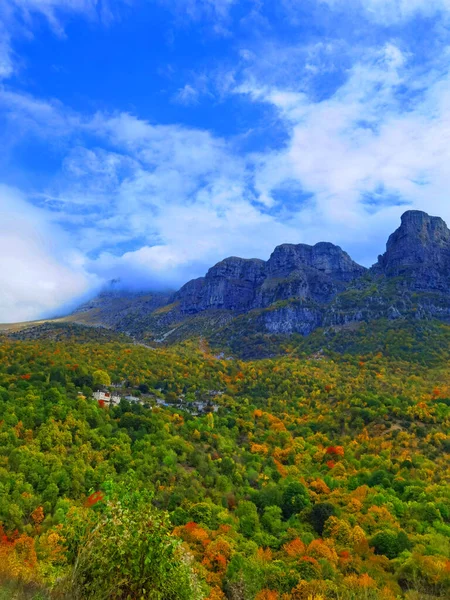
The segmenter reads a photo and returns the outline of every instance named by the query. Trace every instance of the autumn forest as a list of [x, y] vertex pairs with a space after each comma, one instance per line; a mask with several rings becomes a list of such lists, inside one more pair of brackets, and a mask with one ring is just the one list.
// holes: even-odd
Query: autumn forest
[[[154, 349], [107, 338], [92, 342], [91, 330], [80, 327], [65, 338], [48, 336], [35, 340], [2, 340], [0, 348], [0, 522], [0, 576], [7, 598], [133, 598], [207, 600], [358, 600], [431, 599], [448, 597], [450, 586], [450, 499], [448, 475], [450, 385], [446, 350], [424, 361], [406, 346], [401, 352], [346, 353], [318, 352], [307, 355], [292, 347], [276, 358], [248, 361], [217, 354], [201, 339], [174, 347]], [[117, 390], [123, 399], [112, 407], [91, 397], [97, 388]], [[448, 336], [448, 327], [438, 324], [439, 335]], [[203, 402], [203, 412], [192, 411], [195, 402]]]

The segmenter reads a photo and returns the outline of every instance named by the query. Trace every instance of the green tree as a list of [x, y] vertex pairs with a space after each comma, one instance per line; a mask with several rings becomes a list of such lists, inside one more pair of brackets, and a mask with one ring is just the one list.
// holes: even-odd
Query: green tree
[[404, 531], [397, 532], [389, 531], [379, 531], [371, 540], [369, 544], [375, 548], [375, 553], [384, 555], [391, 559], [395, 558], [403, 551], [410, 548], [410, 541]]
[[324, 528], [325, 523], [328, 518], [335, 515], [335, 508], [332, 504], [328, 503], [318, 503], [313, 506], [311, 511], [309, 519], [316, 532], [320, 535], [322, 535]]
[[245, 536], [249, 537], [253, 537], [256, 532], [259, 528], [259, 519], [257, 511], [257, 508], [253, 502], [249, 501], [241, 501], [236, 511], [236, 514], [239, 518], [239, 529]]
[[289, 483], [283, 492], [282, 499], [282, 509], [284, 517], [288, 519], [293, 515], [298, 513], [309, 505], [309, 498], [307, 490], [305, 486], [299, 482], [294, 481]]
[[111, 384], [111, 380], [109, 374], [105, 371], [100, 369], [93, 372], [93, 382], [94, 386], [110, 386]]
[[282, 515], [282, 511], [280, 507], [276, 506], [269, 506], [264, 509], [264, 513], [261, 519], [261, 522], [266, 530], [273, 535], [277, 535], [283, 530]]
[[191, 518], [194, 522], [203, 524], [210, 528], [211, 523], [212, 515], [211, 505], [205, 502], [201, 502], [193, 505], [189, 510], [189, 514]]

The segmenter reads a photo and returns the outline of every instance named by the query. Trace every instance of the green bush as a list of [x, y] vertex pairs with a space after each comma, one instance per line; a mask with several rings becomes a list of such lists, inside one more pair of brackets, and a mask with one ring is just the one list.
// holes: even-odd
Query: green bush
[[70, 584], [72, 597], [77, 600], [120, 600], [130, 598], [144, 598], [150, 600], [199, 600], [204, 597], [202, 586], [193, 573], [190, 556], [185, 553], [177, 539], [171, 536], [169, 520], [166, 514], [155, 509], [152, 505], [150, 495], [138, 492], [123, 491], [119, 494], [115, 493], [108, 499], [101, 502], [90, 510], [95, 512], [95, 517], [87, 526], [81, 538]]

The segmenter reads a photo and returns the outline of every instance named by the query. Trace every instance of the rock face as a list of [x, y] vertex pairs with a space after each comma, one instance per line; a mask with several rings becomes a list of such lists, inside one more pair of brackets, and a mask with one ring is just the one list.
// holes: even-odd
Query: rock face
[[320, 243], [313, 246], [302, 244], [297, 245], [285, 244], [277, 247], [267, 262], [257, 259], [244, 259], [233, 257], [223, 260], [210, 269], [205, 277], [191, 281], [181, 288], [174, 297], [174, 301], [178, 302], [181, 312], [185, 314], [193, 314], [210, 309], [224, 309], [244, 312], [254, 309], [267, 307], [278, 301], [294, 298], [308, 299], [323, 303], [328, 302], [340, 291], [345, 288], [345, 284], [361, 276], [367, 270], [356, 263], [340, 248], [329, 243]]
[[272, 254], [267, 264], [267, 272], [269, 276], [281, 278], [289, 276], [292, 272], [306, 269], [312, 269], [328, 277], [334, 281], [348, 282], [358, 277], [364, 273], [366, 269], [353, 261], [348, 254], [339, 247], [327, 242], [321, 242], [313, 246], [302, 244], [295, 245], [291, 244], [284, 244], [277, 247]]
[[231, 257], [220, 262], [210, 269], [205, 277], [193, 280], [184, 285], [175, 296], [174, 300], [178, 302], [182, 313], [192, 314], [209, 309], [224, 309], [238, 311], [248, 310], [252, 305], [255, 290], [264, 279], [264, 272], [265, 262], [257, 259], [246, 259]]
[[[205, 277], [187, 283], [174, 297], [179, 307], [178, 318], [221, 309], [232, 311], [236, 316], [248, 313], [252, 330], [258, 330], [276, 334], [300, 333], [306, 335], [319, 327], [332, 327], [381, 318], [394, 319], [413, 317], [419, 319], [435, 318], [450, 320], [450, 232], [443, 220], [420, 211], [408, 211], [402, 217], [400, 226], [389, 238], [385, 252], [374, 266], [368, 270], [354, 262], [347, 253], [337, 246], [324, 242], [311, 246], [304, 244], [284, 244], [277, 247], [267, 261], [229, 258], [212, 267]], [[240, 320], [238, 328], [244, 327]]]
[[262, 325], [262, 330], [275, 334], [289, 335], [293, 333], [298, 333], [302, 335], [308, 335], [313, 331], [322, 325], [323, 321], [322, 311], [317, 308], [304, 307], [294, 304], [261, 313], [260, 321]]
[[402, 217], [401, 226], [389, 237], [385, 254], [379, 257], [378, 262], [373, 268], [374, 272], [383, 274], [389, 277], [410, 277], [409, 285], [411, 289], [424, 291], [429, 290], [450, 290], [450, 231], [443, 220], [438, 217], [432, 217], [421, 211], [408, 211]]

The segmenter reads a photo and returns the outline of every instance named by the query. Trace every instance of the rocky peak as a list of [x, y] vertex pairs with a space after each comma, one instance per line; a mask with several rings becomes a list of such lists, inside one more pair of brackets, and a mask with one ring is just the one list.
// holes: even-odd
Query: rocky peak
[[243, 280], [250, 281], [254, 283], [259, 283], [264, 277], [265, 261], [258, 259], [245, 259], [237, 257], [228, 257], [215, 265], [207, 272], [205, 279], [222, 278], [234, 280]]
[[267, 264], [267, 268], [268, 272], [271, 277], [287, 277], [294, 271], [306, 269], [313, 269], [330, 277], [331, 279], [339, 281], [349, 281], [363, 274], [366, 269], [353, 261], [347, 253], [343, 251], [340, 247], [328, 242], [320, 242], [313, 246], [302, 244], [295, 245], [291, 244], [284, 244], [276, 248], [272, 254]]
[[308, 299], [323, 303], [330, 301], [345, 286], [345, 282], [353, 280], [365, 272], [365, 268], [358, 265], [340, 248], [330, 243], [323, 242], [312, 246], [301, 244], [285, 244], [276, 248], [268, 261], [230, 257], [210, 268], [205, 277], [186, 283], [174, 297], [182, 313], [194, 314], [209, 309], [224, 309], [244, 312], [256, 308], [267, 307], [278, 301], [291, 298]]
[[257, 259], [245, 259], [237, 257], [229, 257], [210, 268], [205, 277], [193, 280], [184, 285], [175, 296], [175, 300], [179, 303], [181, 311], [185, 313], [195, 313], [209, 309], [223, 309], [239, 311], [247, 310], [253, 302], [255, 289], [264, 279], [265, 261]]
[[403, 214], [400, 227], [389, 237], [385, 254], [379, 257], [378, 262], [374, 267], [375, 271], [380, 271], [389, 276], [398, 276], [404, 274], [413, 273], [418, 276], [419, 272], [427, 273], [427, 281], [433, 273], [439, 270], [439, 278], [447, 274], [450, 269], [450, 231], [443, 220], [439, 217], [433, 217], [422, 211], [411, 210]]

